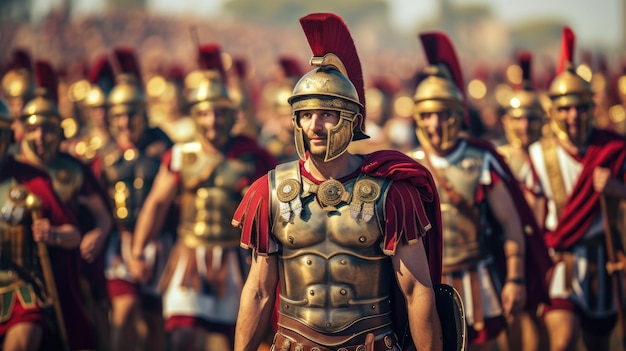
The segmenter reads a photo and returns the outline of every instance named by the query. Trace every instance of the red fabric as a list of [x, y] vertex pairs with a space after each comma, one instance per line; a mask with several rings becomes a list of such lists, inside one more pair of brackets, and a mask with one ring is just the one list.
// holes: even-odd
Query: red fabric
[[11, 311], [11, 315], [10, 319], [0, 324], [0, 335], [3, 336], [14, 326], [19, 323], [31, 323], [45, 329], [46, 323], [42, 314], [40, 306], [36, 304], [32, 307], [28, 308], [24, 308], [19, 299], [16, 292], [13, 298], [14, 305]]
[[[553, 261], [549, 255], [546, 245], [542, 238], [542, 234], [532, 211], [528, 205], [518, 182], [505, 161], [490, 142], [474, 139], [469, 139], [468, 143], [473, 146], [487, 150], [495, 159], [502, 174], [497, 174], [498, 178], [494, 180], [504, 182], [512, 198], [517, 210], [523, 229], [528, 227], [531, 228], [533, 235], [528, 235], [524, 234], [526, 249], [525, 254], [526, 293], [527, 297], [526, 308], [534, 311], [540, 303], [550, 303], [547, 281], [548, 272], [553, 265]], [[497, 251], [496, 256], [500, 270], [500, 274], [504, 277], [506, 276], [504, 251]], [[497, 224], [495, 220], [491, 220], [495, 228], [497, 228]], [[497, 232], [503, 233], [499, 229]]]
[[[433, 284], [441, 283], [442, 257], [442, 233], [440, 205], [438, 193], [431, 173], [423, 166], [401, 152], [395, 151], [379, 151], [367, 155], [361, 165], [361, 170], [366, 174], [373, 177], [389, 178], [397, 185], [394, 190], [390, 190], [387, 201], [386, 218], [387, 238], [391, 235], [398, 238], [412, 239], [413, 236], [420, 234], [415, 229], [417, 224], [422, 228], [429, 223], [432, 227], [428, 235], [424, 235], [424, 243], [429, 262], [430, 273]], [[420, 217], [420, 202], [423, 203], [427, 218]], [[415, 215], [401, 216], [406, 214], [405, 210], [414, 211]], [[393, 214], [401, 214], [399, 217]]]
[[580, 240], [600, 214], [600, 194], [593, 189], [593, 173], [596, 167], [610, 168], [612, 177], [618, 177], [620, 171], [626, 160], [626, 141], [618, 135], [609, 131], [597, 130], [592, 133], [589, 145], [582, 159], [583, 169], [569, 197], [561, 215], [556, 229], [545, 234], [546, 245], [557, 250], [566, 250], [570, 248]]
[[125, 295], [129, 295], [138, 296], [138, 287], [136, 283], [135, 283], [120, 279], [111, 279], [106, 281], [108, 294], [111, 299], [120, 296]]
[[240, 158], [246, 156], [254, 156], [255, 162], [255, 174], [248, 180], [250, 184], [276, 166], [278, 161], [267, 151], [258, 145], [257, 141], [245, 136], [237, 136], [232, 139], [231, 144], [232, 146], [226, 150], [226, 157], [230, 159], [235, 158]]

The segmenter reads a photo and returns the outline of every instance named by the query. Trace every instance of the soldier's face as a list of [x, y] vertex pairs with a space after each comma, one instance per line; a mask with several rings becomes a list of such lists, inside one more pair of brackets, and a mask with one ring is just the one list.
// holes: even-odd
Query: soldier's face
[[137, 142], [143, 133], [147, 125], [143, 110], [130, 110], [132, 111], [119, 113], [112, 115], [109, 120], [110, 126], [113, 134], [117, 137], [127, 138], [129, 140], [133, 142]]
[[24, 141], [26, 145], [39, 159], [45, 163], [51, 160], [56, 153], [61, 139], [62, 131], [59, 125], [56, 125], [44, 123], [45, 124], [33, 125], [26, 125], [25, 128]]
[[337, 111], [327, 110], [306, 110], [302, 111], [298, 111], [297, 122], [303, 131], [305, 144], [311, 156], [325, 157], [326, 153], [329, 130], [338, 124], [339, 120], [339, 114]]
[[588, 128], [585, 123], [589, 118], [591, 106], [587, 104], [577, 105], [561, 106], [557, 107], [557, 118], [564, 122], [565, 130], [568, 135], [570, 140], [576, 142], [581, 141], [582, 134], [587, 132], [582, 128]]
[[235, 120], [235, 111], [227, 108], [207, 108], [196, 110], [192, 113], [200, 133], [211, 143], [216, 146], [220, 146], [226, 143], [230, 136], [230, 132], [233, 127]]

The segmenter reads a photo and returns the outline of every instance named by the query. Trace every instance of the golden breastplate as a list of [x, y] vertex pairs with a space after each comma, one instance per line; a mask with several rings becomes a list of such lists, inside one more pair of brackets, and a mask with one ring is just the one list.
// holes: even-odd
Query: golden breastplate
[[231, 225], [231, 219], [242, 197], [242, 192], [249, 182], [245, 180], [253, 176], [255, 170], [253, 160], [233, 159], [227, 159], [221, 154], [206, 154], [199, 148], [187, 148], [186, 150], [176, 149], [177, 155], [173, 157], [180, 161], [180, 174], [184, 192], [180, 203], [181, 214], [178, 233], [184, 243], [190, 247], [218, 245], [224, 247], [239, 247], [240, 230]]
[[[296, 161], [279, 166], [270, 173], [270, 187], [272, 194], [273, 233], [282, 250], [279, 266], [281, 287], [279, 312], [306, 325], [319, 332], [330, 333], [340, 333], [350, 326], [369, 318], [380, 317], [385, 321], [390, 313], [389, 296], [392, 276], [391, 259], [382, 252], [381, 245], [383, 235], [380, 225], [383, 221], [383, 207], [385, 192], [389, 184], [383, 180], [364, 176], [342, 183], [331, 179], [319, 185], [314, 184], [299, 175], [299, 165]], [[286, 216], [285, 205], [296, 210]], [[307, 331], [298, 331], [305, 336]]]

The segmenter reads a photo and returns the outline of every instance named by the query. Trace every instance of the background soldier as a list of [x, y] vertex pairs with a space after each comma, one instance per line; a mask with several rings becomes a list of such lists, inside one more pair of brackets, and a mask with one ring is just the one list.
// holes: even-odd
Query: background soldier
[[[443, 231], [443, 264], [444, 282], [453, 286], [461, 293], [465, 305], [469, 334], [470, 349], [490, 349], [495, 339], [506, 327], [504, 318], [511, 319], [526, 305], [527, 295], [540, 299], [546, 296], [543, 278], [550, 262], [546, 249], [538, 235], [527, 237], [536, 239], [527, 244], [523, 230], [539, 231], [525, 202], [519, 186], [510, 170], [489, 143], [461, 136], [462, 123], [469, 123], [462, 76], [453, 47], [443, 33], [425, 33], [420, 36], [429, 64], [424, 70], [424, 77], [418, 84], [413, 98], [415, 102], [414, 117], [417, 127], [416, 131], [421, 147], [409, 154], [433, 172], [441, 199]], [[533, 299], [529, 304], [536, 307], [538, 302]], [[531, 268], [526, 267], [532, 262], [539, 265]]]
[[117, 75], [115, 85], [108, 97], [107, 121], [114, 143], [110, 143], [101, 149], [94, 167], [99, 173], [106, 187], [115, 220], [116, 228], [111, 234], [106, 253], [106, 274], [108, 281], [108, 289], [112, 304], [111, 325], [111, 348], [116, 350], [135, 349], [137, 330], [136, 320], [143, 314], [140, 325], [147, 330], [144, 340], [146, 349], [155, 350], [164, 348], [165, 340], [161, 307], [161, 298], [156, 289], [157, 280], [167, 258], [172, 242], [173, 217], [163, 216], [167, 224], [146, 250], [144, 254], [152, 265], [151, 279], [143, 280], [143, 284], [138, 284], [130, 274], [127, 266], [130, 259], [132, 236], [140, 210], [152, 186], [160, 165], [162, 155], [172, 146], [171, 141], [159, 128], [148, 128], [144, 93], [141, 84], [141, 76], [133, 51], [127, 48], [118, 48], [115, 52], [117, 60], [123, 73]]
[[551, 350], [575, 350], [580, 330], [587, 348], [609, 350], [609, 337], [616, 320], [615, 301], [609, 285], [610, 280], [604, 267], [607, 261], [607, 251], [603, 221], [608, 221], [610, 214], [600, 208], [605, 196], [626, 198], [626, 189], [623, 182], [626, 158], [626, 143], [623, 138], [609, 131], [598, 130], [593, 127], [593, 94], [589, 83], [574, 71], [573, 60], [575, 36], [569, 27], [564, 27], [558, 73], [550, 86], [549, 93], [552, 105], [549, 114], [552, 133], [531, 145], [529, 151], [533, 172], [525, 183], [536, 196], [535, 209], [545, 231], [544, 237], [555, 264], [551, 277], [550, 290], [551, 304], [544, 309], [544, 320], [549, 334]]
[[[77, 296], [78, 286], [71, 283], [76, 278], [78, 265], [76, 249], [80, 241], [80, 234], [75, 224], [74, 217], [67, 207], [62, 204], [54, 192], [49, 178], [46, 173], [33, 167], [17, 161], [7, 154], [12, 132], [11, 127], [13, 120], [4, 101], [0, 100], [0, 185], [1, 203], [2, 259], [0, 263], [0, 293], [7, 309], [3, 309], [0, 330], [2, 338], [2, 348], [6, 350], [38, 350], [41, 344], [53, 348], [75, 350], [92, 348], [88, 326], [71, 317], [72, 313], [78, 311], [80, 304], [72, 298]], [[78, 331], [77, 335], [67, 335], [64, 323]], [[49, 318], [50, 326], [54, 326], [52, 330], [47, 329], [46, 314]], [[41, 96], [33, 101], [32, 107], [42, 100]]]
[[[22, 121], [25, 131], [18, 160], [32, 165], [47, 172], [51, 177], [54, 190], [59, 197], [76, 215], [82, 237], [80, 245], [80, 273], [75, 276], [68, 275], [75, 288], [79, 285], [79, 276], [87, 280], [87, 297], [84, 301], [90, 315], [97, 326], [108, 323], [108, 309], [96, 308], [95, 304], [106, 306], [107, 299], [102, 256], [102, 252], [112, 226], [112, 218], [104, 194], [91, 170], [78, 160], [58, 150], [64, 133], [61, 124], [62, 119], [56, 105], [56, 78], [51, 66], [47, 62], [38, 61], [35, 66], [37, 75], [45, 74], [48, 96], [39, 96], [27, 104], [23, 112]], [[81, 313], [80, 301], [73, 301], [74, 304], [66, 307], [77, 310], [78, 322], [72, 325], [66, 320], [66, 325], [75, 327], [71, 329], [73, 333], [77, 331], [76, 327], [86, 323], [86, 317]], [[98, 345], [103, 349], [107, 349], [109, 335], [98, 334]], [[85, 339], [93, 334], [75, 333]], [[89, 345], [95, 345], [95, 340], [89, 340]], [[76, 294], [64, 294], [76, 298]]]
[[275, 304], [278, 311], [278, 327], [273, 348], [285, 350], [342, 349], [401, 350], [395, 335], [404, 336], [406, 323], [392, 324], [392, 298], [399, 310], [407, 314], [413, 341], [420, 350], [440, 350], [442, 346], [441, 327], [434, 303], [433, 282], [438, 284], [440, 277], [440, 231], [438, 199], [430, 173], [399, 152], [382, 152], [360, 157], [346, 151], [352, 140], [364, 139], [364, 90], [361, 66], [352, 38], [343, 20], [334, 14], [319, 13], [306, 16], [300, 20], [314, 55], [311, 62], [317, 67], [303, 76], [295, 86], [289, 101], [292, 107], [296, 149], [300, 159], [280, 165], [252, 185], [234, 216], [233, 224], [242, 227], [242, 246], [253, 249], [252, 266], [242, 294], [237, 324], [235, 347], [236, 351], [256, 349], [270, 320]]
[[194, 350], [204, 343], [207, 333], [221, 337], [210, 342], [211, 349], [220, 350], [232, 349], [236, 316], [241, 288], [248, 268], [239, 246], [239, 231], [229, 224], [237, 205], [250, 184], [276, 163], [270, 154], [258, 147], [254, 141], [244, 136], [231, 136], [230, 132], [236, 122], [237, 106], [227, 92], [221, 65], [219, 46], [213, 45], [211, 51], [209, 46], [203, 46], [205, 53], [214, 52], [212, 57], [205, 56], [203, 78], [197, 84], [196, 88], [188, 92], [187, 100], [190, 110], [190, 115], [196, 123], [196, 138], [192, 141], [176, 145], [164, 159], [152, 189], [144, 204], [137, 223], [132, 249], [132, 258], [137, 269], [134, 273], [138, 280], [146, 276], [142, 266], [145, 261], [143, 254], [146, 243], [161, 226], [165, 210], [180, 195], [180, 211], [177, 241], [159, 285], [164, 297], [164, 316], [166, 320], [166, 330], [171, 333], [172, 350]]

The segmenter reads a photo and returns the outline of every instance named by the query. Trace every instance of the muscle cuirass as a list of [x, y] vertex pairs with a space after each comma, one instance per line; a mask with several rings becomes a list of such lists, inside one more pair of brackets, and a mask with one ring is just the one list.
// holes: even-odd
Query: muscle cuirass
[[150, 156], [140, 150], [136, 149], [121, 150], [117, 145], [110, 145], [102, 150], [104, 167], [103, 170], [107, 186], [108, 195], [112, 204], [114, 217], [118, 224], [132, 231], [135, 224], [140, 210], [151, 188], [155, 177], [158, 172], [160, 165], [160, 154]]
[[[454, 152], [447, 159], [449, 163], [446, 167], [438, 168], [430, 171], [438, 173], [436, 178], [440, 201], [442, 219], [443, 249], [443, 269], [448, 272], [466, 268], [478, 262], [487, 252], [483, 239], [480, 208], [475, 201], [475, 197], [483, 167], [484, 152], [467, 144], [460, 154]], [[451, 189], [462, 198], [460, 204], [451, 202], [450, 194], [440, 182], [446, 182], [445, 186]], [[412, 156], [422, 163], [434, 168], [431, 162], [425, 162], [424, 157], [428, 157], [425, 153], [413, 153]], [[422, 157], [414, 157], [418, 154]]]
[[511, 170], [518, 180], [522, 179], [523, 175], [522, 172], [524, 168], [529, 162], [529, 157], [525, 149], [508, 144], [497, 148], [497, 151], [501, 154]]
[[26, 197], [30, 192], [16, 180], [12, 178], [4, 180], [0, 184], [0, 292], [20, 284], [24, 281], [35, 283], [41, 283], [40, 268], [35, 244], [31, 233], [32, 218], [31, 211], [26, 204]]
[[179, 153], [174, 157], [180, 160], [180, 173], [183, 190], [180, 205], [181, 215], [179, 219], [178, 234], [184, 244], [190, 247], [205, 246], [239, 247], [240, 230], [231, 225], [231, 219], [242, 197], [244, 188], [250, 183], [255, 172], [254, 160], [250, 158], [226, 159], [222, 153], [212, 154], [205, 153], [198, 143], [190, 143], [180, 148], [176, 148], [174, 152]]
[[74, 198], [82, 186], [84, 181], [83, 171], [80, 165], [75, 161], [64, 155], [60, 155], [51, 164], [47, 165], [47, 170], [52, 180], [53, 188], [63, 203], [67, 203]]
[[376, 327], [390, 325], [390, 291], [394, 277], [390, 258], [384, 254], [381, 248], [383, 237], [381, 225], [384, 221], [384, 201], [390, 181], [363, 175], [342, 183], [332, 179], [318, 185], [300, 175], [298, 160], [278, 166], [269, 176], [270, 180], [273, 235], [282, 248], [279, 263], [279, 273], [281, 283], [279, 309], [281, 315], [308, 327], [295, 331], [314, 340], [316, 332], [344, 337], [345, 341], [364, 332], [368, 321], [377, 320]]

